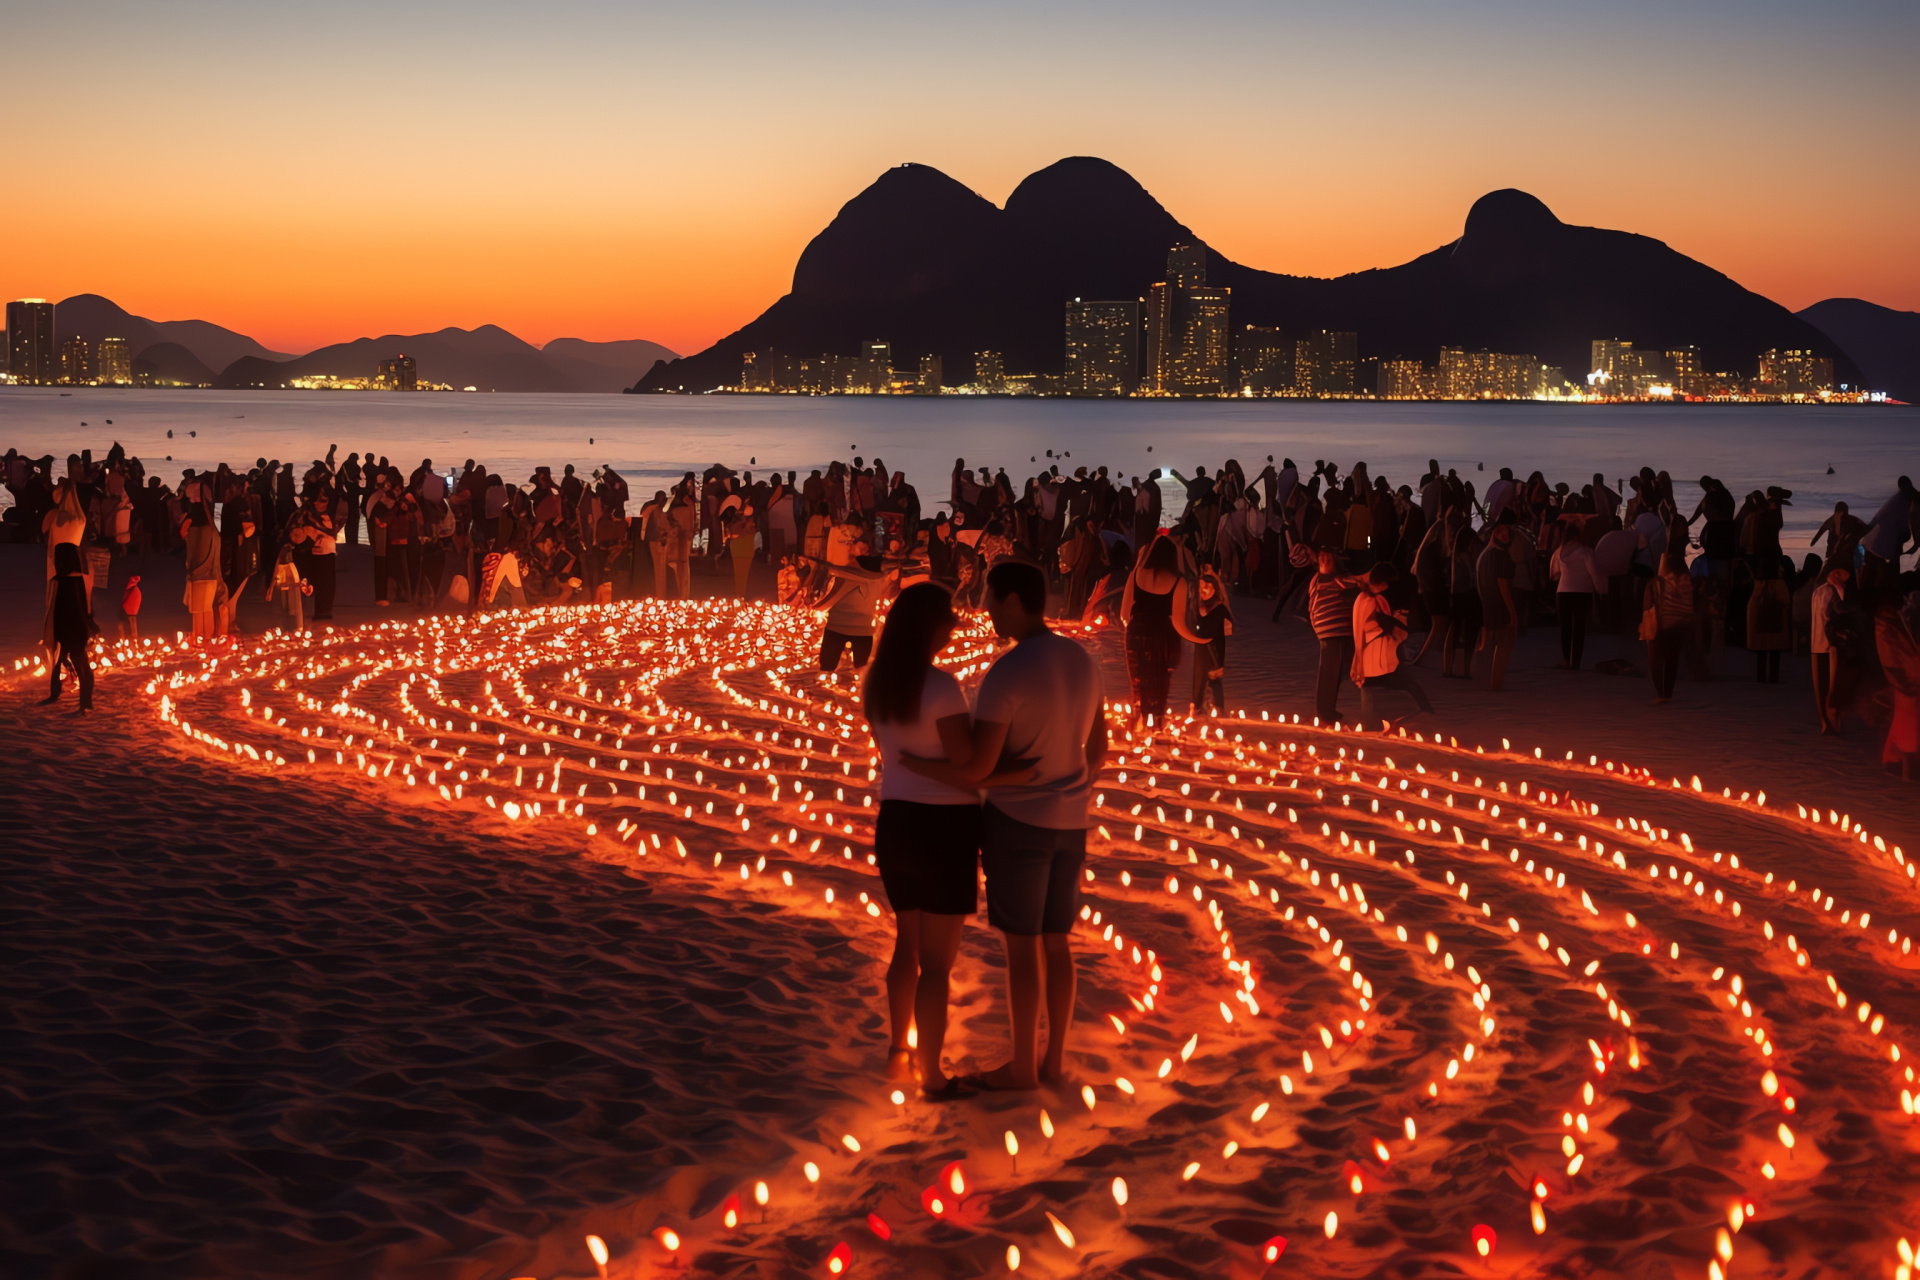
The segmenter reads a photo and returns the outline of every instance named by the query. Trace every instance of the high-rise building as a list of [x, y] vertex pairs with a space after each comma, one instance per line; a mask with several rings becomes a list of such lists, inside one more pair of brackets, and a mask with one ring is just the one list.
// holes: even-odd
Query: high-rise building
[[1304, 396], [1351, 396], [1357, 393], [1357, 334], [1350, 331], [1331, 331], [1322, 329], [1310, 336], [1299, 339], [1295, 345], [1295, 388]]
[[1145, 323], [1146, 352], [1143, 385], [1147, 390], [1161, 394], [1176, 394], [1174, 368], [1176, 345], [1174, 334], [1174, 300], [1178, 290], [1168, 282], [1150, 284], [1145, 304]]
[[1588, 379], [1598, 385], [1612, 382], [1623, 373], [1624, 357], [1632, 348], [1632, 342], [1623, 342], [1617, 339], [1592, 340], [1590, 344], [1590, 374], [1603, 376]]
[[54, 305], [45, 299], [31, 298], [8, 302], [7, 307], [8, 368], [14, 382], [29, 385], [49, 385], [55, 382], [58, 372], [54, 338]]
[[1231, 389], [1230, 289], [1205, 285], [1205, 252], [1202, 246], [1179, 245], [1170, 250], [1166, 281], [1151, 286], [1147, 303], [1147, 388], [1161, 394], [1226, 395]]
[[1234, 355], [1236, 389], [1244, 394], [1269, 395], [1290, 392], [1295, 389], [1295, 342], [1278, 328], [1247, 325], [1236, 333]]
[[1127, 395], [1138, 385], [1140, 310], [1138, 301], [1087, 301], [1076, 298], [1065, 305], [1065, 369], [1063, 384], [1068, 394], [1089, 395]]
[[1350, 396], [1358, 392], [1358, 377], [1357, 334], [1351, 331], [1322, 331], [1327, 355], [1327, 374], [1324, 394]]
[[1760, 356], [1759, 385], [1763, 395], [1815, 395], [1833, 388], [1833, 361], [1804, 349], [1770, 349]]
[[1697, 395], [1701, 393], [1703, 373], [1699, 350], [1695, 345], [1682, 348], [1669, 350], [1665, 354], [1666, 371], [1676, 392], [1682, 395]]
[[1433, 380], [1434, 396], [1447, 399], [1530, 399], [1545, 393], [1544, 376], [1548, 370], [1533, 355], [1498, 353], [1485, 350], [1469, 351], [1456, 347], [1443, 347]]
[[1382, 360], [1379, 367], [1377, 395], [1383, 399], [1426, 399], [1435, 397], [1435, 373], [1418, 360], [1401, 359], [1397, 360]]
[[60, 345], [60, 382], [65, 385], [91, 385], [94, 380], [90, 345], [83, 337], [75, 335]]
[[416, 362], [413, 357], [402, 354], [379, 362], [377, 376], [379, 384], [384, 389], [409, 392], [418, 391]]
[[108, 337], [101, 340], [97, 354], [97, 370], [99, 383], [103, 385], [131, 385], [132, 381], [130, 346], [126, 338]]
[[917, 388], [921, 394], [940, 394], [944, 388], [942, 356], [929, 354], [921, 357], [919, 363], [919, 377]]
[[1182, 290], [1185, 312], [1180, 357], [1177, 368], [1183, 393], [1195, 395], [1222, 395], [1232, 393], [1231, 369], [1230, 291], [1225, 287], [1202, 286]]
[[1198, 245], [1176, 245], [1169, 252], [1167, 272], [1168, 282], [1177, 288], [1185, 289], [1204, 287], [1206, 280], [1205, 247]]
[[1002, 354], [996, 351], [982, 351], [975, 354], [974, 363], [974, 386], [981, 391], [997, 393], [1006, 391], [1007, 383]]

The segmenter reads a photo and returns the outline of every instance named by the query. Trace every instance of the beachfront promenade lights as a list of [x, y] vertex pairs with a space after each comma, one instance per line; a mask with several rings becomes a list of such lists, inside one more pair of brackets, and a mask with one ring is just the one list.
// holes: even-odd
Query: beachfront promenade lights
[[[990, 1125], [969, 1139], [976, 1165], [1039, 1184], [1102, 1142], [1129, 1140], [1176, 1094], [1209, 1098], [1222, 1116], [1181, 1135], [1160, 1173], [1140, 1167], [1099, 1196], [1138, 1225], [1162, 1210], [1163, 1186], [1228, 1197], [1249, 1163], [1282, 1159], [1296, 1118], [1388, 1060], [1407, 1064], [1394, 1082], [1368, 1084], [1380, 1124], [1351, 1126], [1348, 1169], [1323, 1181], [1324, 1205], [1273, 1226], [1344, 1250], [1382, 1212], [1364, 1192], [1391, 1164], [1398, 1187], [1431, 1187], [1454, 1121], [1478, 1114], [1532, 1038], [1546, 1038], [1578, 1071], [1517, 1095], [1538, 1119], [1507, 1151], [1532, 1190], [1525, 1215], [1495, 1226], [1554, 1244], [1543, 1201], [1608, 1196], [1628, 1177], [1608, 1128], [1633, 1102], [1611, 1085], [1617, 1072], [1657, 1068], [1634, 1030], [1637, 1009], [1679, 993], [1711, 1002], [1688, 1030], [1752, 1054], [1754, 1097], [1771, 1119], [1727, 1171], [1744, 1185], [1735, 1232], [1809, 1173], [1796, 1154], [1830, 1122], [1800, 1115], [1789, 1080], [1807, 1069], [1779, 1032], [1864, 1060], [1880, 1094], [1859, 1101], [1891, 1124], [1914, 1124], [1913, 1072], [1877, 999], [1858, 999], [1860, 952], [1897, 977], [1913, 941], [1896, 924], [1913, 905], [1912, 863], [1902, 848], [1827, 805], [1768, 806], [1759, 794], [1505, 743], [1497, 751], [1413, 735], [1380, 736], [1239, 712], [1116, 733], [1114, 759], [1099, 779], [1081, 927], [1089, 993], [1107, 993], [1079, 1033], [1111, 1066], [1090, 1078], [1072, 1120]], [[107, 647], [102, 679], [128, 674], [191, 753], [240, 768], [330, 776], [374, 801], [462, 812], [701, 893], [755, 898], [879, 946], [887, 930], [870, 861], [876, 758], [852, 681], [813, 669], [814, 619], [767, 605], [652, 601], [452, 617], [210, 645], [152, 639]], [[936, 1121], [921, 1103], [883, 1104], [833, 1109], [834, 1146], [795, 1142], [798, 1165], [763, 1170], [753, 1196], [774, 1229], [848, 1210], [888, 1178], [918, 1189], [931, 1171], [902, 1169], [886, 1149]], [[1750, 854], [1727, 852], [1755, 834], [1783, 832], [1845, 852], [1883, 882], [1869, 912]], [[1089, 1201], [1073, 1201], [1007, 1247], [1043, 1257], [1077, 1235], [1088, 1248], [1124, 1245]], [[942, 660], [972, 676], [989, 664], [995, 646], [976, 618]], [[941, 1172], [932, 1185], [947, 1223], [985, 1190]], [[739, 1222], [738, 1199], [665, 1241], [768, 1226]], [[1552, 1007], [1506, 991], [1544, 986], [1592, 1001]], [[1839, 968], [1814, 966], [1809, 943], [1832, 938]], [[764, 1213], [783, 1179], [812, 1190]], [[1411, 1025], [1401, 1011], [1417, 1000], [1433, 1025]], [[1463, 1222], [1456, 1237], [1463, 1260], [1478, 1251]], [[900, 1227], [882, 1245], [905, 1248], [914, 1231]], [[1008, 1166], [978, 1159], [1004, 1145]]]

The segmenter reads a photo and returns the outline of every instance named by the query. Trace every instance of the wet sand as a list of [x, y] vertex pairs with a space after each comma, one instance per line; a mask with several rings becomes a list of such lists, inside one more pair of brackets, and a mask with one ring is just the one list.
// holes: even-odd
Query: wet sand
[[[250, 641], [245, 661], [145, 646], [101, 678], [101, 711], [86, 722], [30, 704], [44, 689], [22, 670], [0, 688], [16, 838], [5, 840], [6, 1041], [5, 1270], [25, 1276], [593, 1276], [585, 1235], [607, 1240], [613, 1275], [822, 1275], [841, 1241], [863, 1275], [1005, 1275], [1009, 1245], [1034, 1275], [1255, 1276], [1272, 1236], [1289, 1240], [1274, 1275], [1704, 1275], [1736, 1201], [1733, 1276], [1890, 1275], [1916, 1192], [1915, 1122], [1901, 1104], [1913, 1024], [1915, 792], [1878, 771], [1864, 725], [1838, 744], [1812, 735], [1805, 687], [1683, 683], [1675, 705], [1655, 710], [1644, 681], [1550, 671], [1536, 630], [1498, 696], [1430, 676], [1449, 746], [1259, 722], [1308, 709], [1312, 651], [1298, 624], [1273, 630], [1251, 603], [1231, 654], [1228, 699], [1253, 715], [1127, 746], [1103, 777], [1067, 1085], [946, 1105], [889, 1101], [881, 981], [889, 927], [866, 856], [872, 823], [857, 709], [803, 668], [813, 637], [789, 614], [647, 606]], [[948, 1056], [958, 1069], [992, 1064], [1005, 1040], [998, 944], [976, 919], [962, 948]], [[957, 1159], [969, 1189], [939, 1222], [921, 1200]], [[1651, 766], [1651, 776], [1586, 766], [1587, 755]], [[1479, 1224], [1499, 1233], [1491, 1258], [1473, 1253]], [[32, 592], [9, 561], [8, 602]], [[6, 655], [26, 653], [12, 606]]]

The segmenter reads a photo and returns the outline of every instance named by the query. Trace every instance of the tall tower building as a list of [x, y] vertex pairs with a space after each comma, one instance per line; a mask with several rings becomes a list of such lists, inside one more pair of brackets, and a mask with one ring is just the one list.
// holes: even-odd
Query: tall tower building
[[91, 385], [94, 380], [90, 344], [82, 337], [77, 335], [68, 339], [60, 346], [60, 382], [65, 385]]
[[1204, 246], [1194, 245], [1177, 245], [1170, 249], [1167, 268], [1168, 282], [1179, 288], [1197, 288], [1205, 285], [1206, 279], [1205, 252]]
[[918, 391], [922, 394], [940, 395], [944, 389], [943, 358], [938, 355], [928, 354], [921, 357], [919, 363]]
[[13, 300], [6, 305], [9, 371], [15, 382], [30, 385], [51, 385], [57, 378], [56, 352], [54, 345], [54, 305], [43, 298]]
[[1205, 285], [1205, 248], [1195, 245], [1176, 245], [1169, 253], [1167, 280], [1150, 287], [1147, 303], [1147, 387], [1155, 393], [1217, 395], [1231, 391], [1230, 289]]
[[103, 385], [132, 385], [130, 346], [125, 338], [108, 337], [101, 340], [97, 354], [97, 365], [98, 381]]
[[1230, 291], [1223, 287], [1200, 286], [1183, 290], [1184, 316], [1179, 367], [1182, 392], [1187, 394], [1218, 395], [1230, 393], [1231, 334], [1229, 325]]
[[[1295, 383], [1300, 394], [1314, 396], [1352, 396], [1358, 389], [1357, 333], [1349, 331], [1319, 330], [1313, 335], [1299, 339], [1296, 345]], [[1443, 350], [1442, 363], [1444, 369], [1446, 357]]]
[[1146, 352], [1144, 385], [1148, 390], [1160, 394], [1177, 394], [1178, 389], [1174, 369], [1177, 346], [1174, 330], [1174, 303], [1178, 289], [1170, 283], [1162, 282], [1149, 286], [1145, 322]]
[[1599, 385], [1609, 384], [1622, 378], [1627, 372], [1628, 354], [1632, 349], [1632, 343], [1614, 339], [1592, 340], [1590, 344], [1590, 375], [1603, 375], [1599, 377], [1590, 377], [1589, 381]]
[[1087, 301], [1076, 299], [1065, 305], [1065, 387], [1070, 394], [1109, 395], [1129, 395], [1138, 384], [1140, 309], [1137, 301]]
[[982, 351], [975, 354], [974, 365], [974, 386], [982, 391], [993, 392], [1005, 391], [1006, 378], [1002, 353], [995, 351]]

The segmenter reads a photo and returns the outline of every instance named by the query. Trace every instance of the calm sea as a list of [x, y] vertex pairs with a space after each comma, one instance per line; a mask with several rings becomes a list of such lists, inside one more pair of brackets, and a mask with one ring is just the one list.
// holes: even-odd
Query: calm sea
[[245, 467], [262, 457], [306, 463], [328, 448], [386, 456], [407, 471], [429, 457], [443, 473], [472, 458], [519, 480], [538, 465], [615, 466], [639, 495], [715, 462], [742, 469], [810, 470], [857, 454], [905, 470], [929, 504], [945, 495], [955, 458], [1004, 468], [1017, 482], [1050, 461], [1131, 476], [1158, 466], [1182, 471], [1234, 457], [1253, 475], [1270, 455], [1293, 458], [1308, 473], [1315, 459], [1334, 459], [1343, 473], [1360, 459], [1395, 483], [1413, 482], [1431, 457], [1484, 487], [1504, 465], [1578, 487], [1598, 471], [1614, 482], [1646, 465], [1669, 471], [1689, 511], [1702, 473], [1721, 477], [1737, 495], [1775, 483], [1796, 493], [1787, 529], [1802, 542], [1839, 499], [1866, 516], [1892, 491], [1897, 475], [1920, 473], [1920, 408], [1877, 406], [1592, 406], [1537, 404], [1083, 401], [941, 397], [634, 396], [160, 391], [117, 389], [0, 388], [0, 447], [62, 457], [87, 445], [102, 454], [115, 439], [171, 484], [183, 468]]

